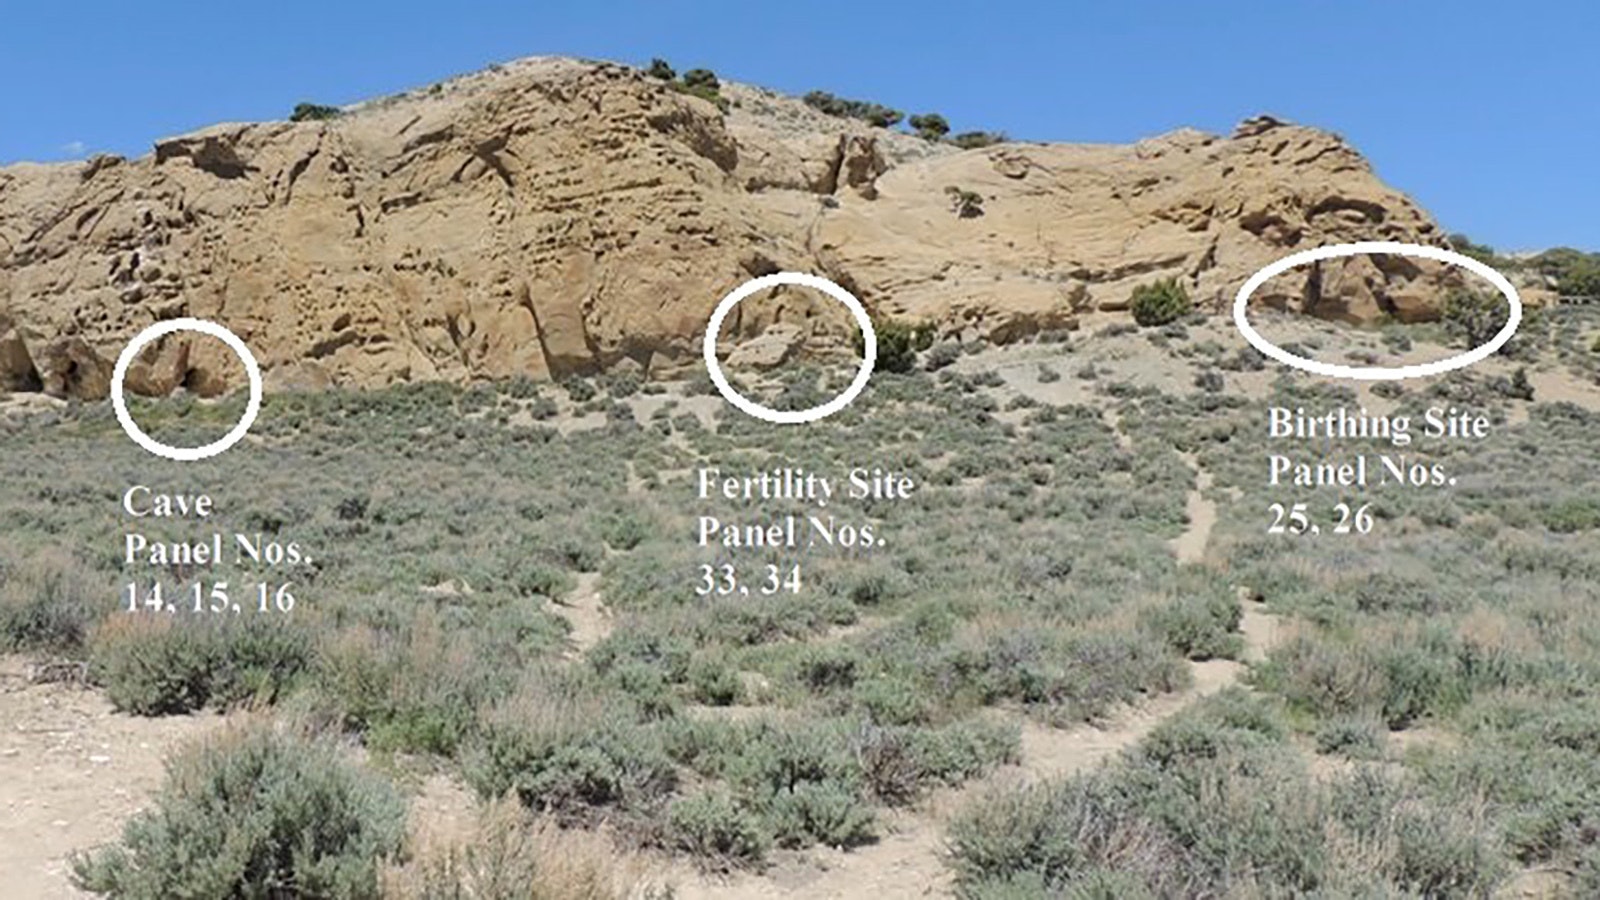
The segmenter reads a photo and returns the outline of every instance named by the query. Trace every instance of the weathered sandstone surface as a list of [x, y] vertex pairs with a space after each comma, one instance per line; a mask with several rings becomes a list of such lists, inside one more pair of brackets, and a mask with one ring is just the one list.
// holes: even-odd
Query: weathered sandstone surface
[[[403, 380], [566, 376], [622, 366], [657, 374], [698, 365], [698, 344], [715, 301], [749, 277], [787, 269], [818, 273], [847, 286], [879, 316], [933, 321], [944, 334], [1004, 342], [1070, 324], [1085, 310], [1121, 310], [1135, 285], [1167, 276], [1183, 279], [1203, 310], [1222, 309], [1252, 271], [1288, 253], [1327, 243], [1376, 238], [1443, 245], [1441, 230], [1413, 201], [1379, 181], [1363, 158], [1333, 134], [1258, 117], [1225, 138], [1184, 129], [1129, 146], [1012, 143], [967, 151], [817, 113], [794, 99], [727, 84], [728, 113], [620, 65], [534, 58], [408, 95], [370, 102], [331, 122], [229, 124], [158, 142], [148, 157], [0, 168], [0, 390], [103, 398], [117, 353], [136, 332], [158, 320], [188, 315], [220, 321], [250, 345], [273, 386], [382, 385]], [[1259, 301], [1352, 321], [1429, 318], [1457, 272], [1395, 257], [1346, 259], [1275, 281]], [[185, 388], [207, 395], [231, 389], [240, 369], [218, 342], [178, 335], [157, 344], [130, 371], [130, 389], [152, 395]], [[793, 290], [745, 301], [730, 320], [730, 339], [786, 326], [763, 352], [785, 358], [796, 332], [836, 331], [848, 321], [833, 302]], [[959, 215], [948, 189], [978, 193], [982, 205]]]

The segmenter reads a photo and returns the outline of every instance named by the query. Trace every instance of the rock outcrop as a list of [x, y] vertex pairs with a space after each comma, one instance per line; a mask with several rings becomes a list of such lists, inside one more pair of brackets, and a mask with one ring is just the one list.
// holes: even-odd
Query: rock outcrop
[[[653, 374], [696, 366], [702, 330], [717, 299], [749, 277], [782, 270], [814, 271], [845, 285], [880, 315], [932, 320], [946, 334], [1006, 341], [1070, 324], [1084, 310], [1118, 310], [1138, 283], [1176, 275], [1206, 309], [1220, 309], [1249, 273], [1287, 253], [1329, 242], [1380, 238], [1442, 245], [1438, 226], [1408, 198], [1380, 183], [1362, 157], [1332, 134], [1264, 118], [1248, 121], [1229, 139], [1184, 130], [1129, 146], [1010, 144], [967, 151], [823, 115], [790, 98], [728, 84], [728, 113], [623, 66], [533, 58], [410, 95], [370, 102], [333, 121], [226, 125], [159, 142], [148, 157], [0, 168], [0, 389], [103, 398], [114, 359], [134, 333], [158, 320], [191, 315], [222, 322], [251, 346], [273, 386], [378, 385], [417, 379], [564, 377], [625, 364]], [[1348, 259], [1273, 285], [1261, 300], [1342, 319], [1428, 318], [1450, 273], [1416, 261]], [[158, 395], [182, 386], [205, 394], [235, 388], [241, 369], [221, 344], [176, 334], [150, 348], [130, 371], [129, 389]], [[812, 334], [849, 326], [837, 304], [788, 291], [746, 301], [730, 320], [730, 336], [755, 336], [777, 322]], [[976, 193], [982, 202], [957, 215], [947, 189]]]

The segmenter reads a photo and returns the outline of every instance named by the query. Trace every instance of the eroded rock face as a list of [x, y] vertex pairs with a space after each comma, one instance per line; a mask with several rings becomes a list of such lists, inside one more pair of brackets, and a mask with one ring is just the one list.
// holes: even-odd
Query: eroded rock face
[[0, 392], [29, 392], [41, 390], [43, 385], [37, 366], [32, 357], [27, 340], [8, 317], [0, 316]]
[[[1378, 182], [1362, 158], [1332, 135], [1267, 119], [1250, 120], [1230, 139], [1184, 130], [1132, 146], [1009, 145], [967, 152], [822, 115], [793, 100], [732, 84], [730, 114], [620, 66], [535, 58], [408, 97], [377, 101], [332, 122], [224, 125], [158, 143], [147, 158], [0, 169], [0, 390], [42, 390], [58, 396], [104, 397], [115, 357], [135, 332], [159, 320], [188, 315], [222, 322], [252, 347], [272, 387], [377, 386], [404, 380], [566, 376], [624, 365], [654, 374], [698, 366], [698, 345], [714, 303], [747, 277], [785, 270], [818, 272], [848, 287], [880, 314], [933, 319], [944, 332], [1006, 341], [1070, 324], [1081, 310], [1118, 308], [1137, 283], [1179, 276], [1203, 306], [1219, 307], [1252, 271], [1289, 252], [1339, 240], [1386, 239], [1441, 244], [1439, 229], [1411, 200]], [[1432, 316], [1440, 273], [1360, 259], [1324, 264], [1313, 296], [1304, 277], [1263, 301], [1346, 319]], [[217, 342], [174, 334], [130, 368], [129, 389], [145, 393], [236, 388], [243, 371]], [[743, 302], [729, 334], [746, 336], [809, 318], [849, 321], [835, 303], [797, 304], [792, 296]], [[960, 216], [950, 209], [950, 186], [982, 195], [981, 214]]]
[[[1391, 240], [1445, 247], [1440, 229], [1412, 200], [1380, 183], [1362, 157], [1332, 134], [1263, 117], [1249, 121], [1229, 140], [1186, 129], [1129, 146], [1007, 145], [898, 166], [876, 180], [878, 196], [871, 204], [844, 197], [837, 213], [824, 218], [817, 232], [818, 255], [837, 273], [847, 274], [870, 302], [903, 315], [936, 320], [952, 334], [976, 318], [993, 333], [1019, 338], [1074, 310], [1124, 311], [1135, 286], [1170, 276], [1184, 282], [1200, 309], [1221, 312], [1250, 274], [1278, 258], [1313, 247], [1359, 240]], [[1321, 292], [1309, 266], [1274, 280], [1254, 301], [1351, 321], [1369, 321], [1388, 314], [1411, 320], [1433, 317], [1444, 292], [1463, 278], [1455, 268], [1391, 255], [1325, 261], [1320, 267]], [[981, 214], [962, 218], [950, 212], [944, 191], [952, 187], [982, 196]]]

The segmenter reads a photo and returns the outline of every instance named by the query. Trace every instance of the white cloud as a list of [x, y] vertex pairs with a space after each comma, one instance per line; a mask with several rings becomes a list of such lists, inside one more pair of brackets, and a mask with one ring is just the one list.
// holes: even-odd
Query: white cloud
[[61, 151], [66, 155], [70, 157], [81, 157], [85, 155], [88, 149], [85, 143], [81, 141], [71, 141], [61, 147]]

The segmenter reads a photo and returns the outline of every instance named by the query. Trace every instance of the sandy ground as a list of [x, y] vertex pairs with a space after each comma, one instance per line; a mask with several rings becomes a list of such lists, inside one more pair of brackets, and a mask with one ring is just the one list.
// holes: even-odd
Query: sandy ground
[[66, 683], [31, 684], [25, 661], [15, 657], [0, 658], [0, 824], [0, 871], [5, 874], [3, 896], [21, 898], [61, 898], [87, 896], [69, 886], [67, 860], [71, 853], [115, 840], [125, 820], [139, 810], [163, 780], [163, 759], [181, 744], [222, 727], [225, 718], [212, 714], [144, 719], [115, 712], [102, 694]]
[[578, 659], [610, 635], [613, 627], [613, 620], [601, 597], [599, 590], [600, 574], [596, 573], [584, 573], [577, 576], [577, 588], [561, 601], [550, 603], [550, 611], [566, 620], [570, 627], [567, 659]]
[[1193, 454], [1184, 454], [1183, 458], [1186, 465], [1196, 473], [1196, 488], [1190, 491], [1186, 499], [1186, 511], [1188, 523], [1185, 531], [1169, 543], [1179, 564], [1197, 564], [1203, 560], [1206, 547], [1217, 518], [1216, 504], [1204, 495], [1212, 487], [1213, 476], [1200, 468], [1197, 457]]

